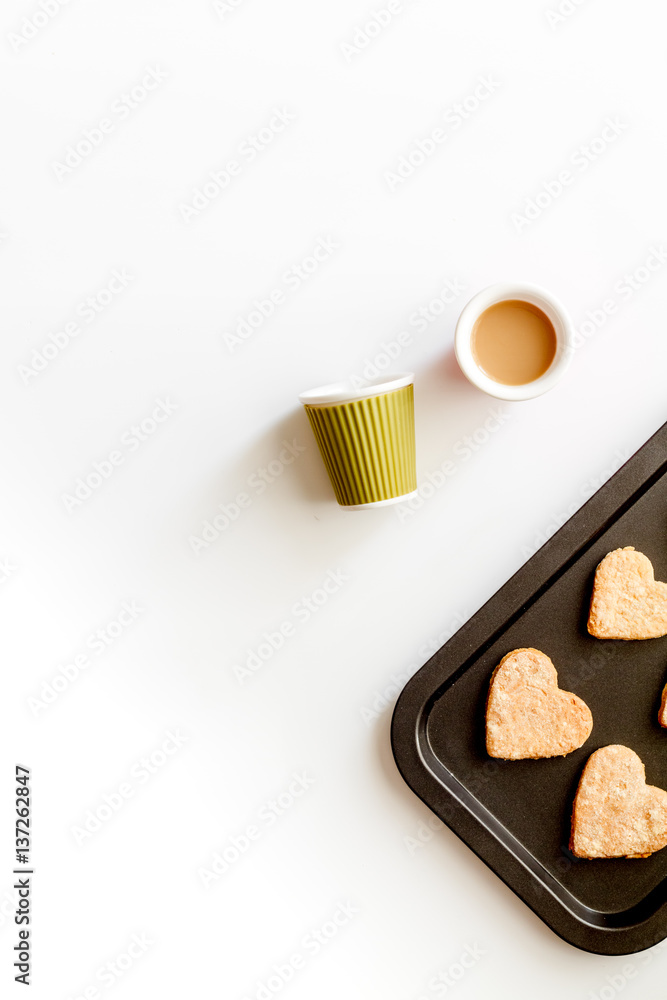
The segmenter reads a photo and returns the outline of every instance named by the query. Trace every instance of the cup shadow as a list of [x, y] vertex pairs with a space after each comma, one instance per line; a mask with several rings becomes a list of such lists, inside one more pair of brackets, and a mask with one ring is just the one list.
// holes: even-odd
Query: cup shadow
[[481, 391], [470, 383], [459, 368], [453, 345], [442, 355], [416, 376], [415, 389], [415, 412], [417, 449], [418, 481], [422, 482], [425, 475], [451, 456], [456, 443], [464, 436], [472, 433], [480, 426], [493, 410], [507, 410], [519, 404], [497, 400]]

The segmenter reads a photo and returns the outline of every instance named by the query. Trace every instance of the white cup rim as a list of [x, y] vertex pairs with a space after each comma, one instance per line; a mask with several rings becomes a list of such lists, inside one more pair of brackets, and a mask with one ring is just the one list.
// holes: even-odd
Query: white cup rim
[[362, 381], [358, 379], [347, 379], [305, 391], [299, 395], [299, 400], [303, 405], [318, 406], [349, 402], [376, 396], [402, 388], [414, 382], [414, 373], [400, 373], [389, 375], [383, 375], [370, 380], [364, 380], [362, 384], [354, 384]]
[[[568, 313], [560, 301], [551, 292], [530, 283], [501, 282], [490, 285], [478, 292], [465, 306], [458, 319], [455, 335], [455, 351], [457, 360], [461, 369], [470, 382], [486, 393], [500, 399], [514, 401], [534, 398], [550, 390], [562, 378], [570, 364], [574, 350], [574, 332]], [[518, 385], [506, 385], [496, 381], [482, 371], [474, 358], [471, 341], [474, 324], [483, 311], [498, 302], [512, 299], [528, 302], [542, 310], [553, 324], [557, 339], [556, 353], [550, 366], [542, 376], [530, 382]]]

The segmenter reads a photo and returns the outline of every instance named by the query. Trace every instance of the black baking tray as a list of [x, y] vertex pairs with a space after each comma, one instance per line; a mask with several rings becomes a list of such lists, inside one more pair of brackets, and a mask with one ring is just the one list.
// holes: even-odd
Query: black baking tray
[[[667, 423], [418, 671], [401, 692], [392, 717], [391, 742], [398, 769], [410, 787], [524, 902], [564, 940], [586, 951], [617, 956], [648, 948], [667, 936], [667, 848], [645, 859], [576, 860], [568, 850], [572, 801], [583, 766], [594, 749], [618, 742], [634, 749], [645, 763], [647, 782], [667, 789], [667, 731], [656, 722], [661, 692], [667, 678], [667, 637], [642, 641], [598, 640], [588, 635], [586, 623], [595, 568], [608, 551], [631, 544], [653, 562], [656, 580], [667, 580]], [[564, 758], [516, 761], [493, 760], [485, 753], [485, 704], [491, 672], [506, 652], [526, 645], [536, 647], [553, 658], [561, 687], [582, 696], [592, 710], [594, 726], [587, 744]]]

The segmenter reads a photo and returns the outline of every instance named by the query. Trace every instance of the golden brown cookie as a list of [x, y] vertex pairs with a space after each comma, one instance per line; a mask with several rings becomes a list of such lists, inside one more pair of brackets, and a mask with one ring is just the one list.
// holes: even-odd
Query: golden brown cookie
[[593, 723], [591, 712], [583, 700], [571, 693], [559, 689], [556, 669], [548, 656], [539, 650], [531, 648], [519, 648], [507, 654], [495, 669], [491, 679], [486, 708], [486, 745], [489, 756], [510, 760], [563, 756], [580, 747], [589, 737]]
[[667, 635], [667, 584], [655, 581], [652, 564], [646, 556], [630, 546], [610, 552], [601, 562], [596, 569], [588, 623], [588, 632], [597, 638], [632, 640], [654, 638]]
[[664, 686], [662, 693], [661, 702], [658, 714], [658, 720], [661, 726], [667, 728], [667, 685]]
[[570, 849], [575, 856], [588, 859], [626, 857], [633, 858], [646, 857], [667, 845], [667, 790], [646, 784], [644, 764], [636, 753], [623, 745], [610, 745], [593, 752], [585, 765], [574, 800]]

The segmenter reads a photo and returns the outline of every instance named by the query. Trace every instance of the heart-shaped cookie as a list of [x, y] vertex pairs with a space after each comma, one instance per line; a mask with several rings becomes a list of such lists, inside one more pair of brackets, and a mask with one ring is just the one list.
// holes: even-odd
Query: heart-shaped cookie
[[594, 752], [585, 765], [574, 800], [570, 849], [575, 856], [583, 858], [646, 857], [667, 845], [667, 791], [655, 786], [646, 785], [644, 764], [636, 753], [623, 745], [609, 745]]
[[663, 688], [660, 706], [658, 713], [658, 721], [662, 727], [667, 728], [667, 683]]
[[606, 555], [596, 569], [588, 623], [588, 632], [597, 638], [630, 640], [654, 638], [667, 635], [667, 584], [655, 580], [652, 564], [646, 556], [630, 546], [615, 550]]
[[583, 745], [591, 733], [593, 722], [591, 712], [583, 700], [569, 692], [559, 689], [557, 672], [550, 658], [541, 651], [531, 648], [519, 648], [505, 655], [492, 674], [486, 709], [486, 745], [489, 756], [510, 760], [551, 757], [567, 754]]

